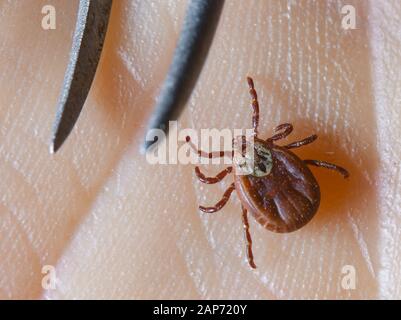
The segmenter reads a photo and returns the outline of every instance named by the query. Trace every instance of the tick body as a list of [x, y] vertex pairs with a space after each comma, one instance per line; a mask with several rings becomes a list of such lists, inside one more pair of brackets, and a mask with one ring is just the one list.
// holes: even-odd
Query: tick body
[[269, 230], [274, 232], [285, 233], [294, 231], [300, 228], [309, 222], [315, 214], [319, 206], [320, 200], [320, 189], [318, 183], [309, 169], [293, 152], [279, 146], [265, 144], [270, 151], [272, 156], [272, 167], [270, 173], [264, 177], [256, 177], [252, 175], [247, 175], [239, 174], [234, 176], [235, 188], [242, 204], [262, 226]]
[[288, 233], [299, 229], [308, 223], [317, 212], [320, 201], [320, 187], [307, 165], [311, 165], [335, 170], [346, 178], [350, 175], [346, 169], [331, 163], [317, 160], [302, 160], [290, 150], [312, 143], [318, 138], [314, 134], [302, 140], [282, 146], [278, 146], [275, 142], [288, 136], [293, 131], [293, 126], [288, 123], [282, 124], [277, 127], [273, 136], [265, 140], [258, 138], [259, 112], [259, 106], [257, 96], [252, 78], [247, 78], [250, 93], [252, 100], [253, 116], [252, 120], [254, 136], [250, 138], [243, 136], [238, 137], [233, 144], [233, 151], [228, 154], [224, 152], [207, 153], [196, 149], [187, 136], [187, 140], [199, 156], [211, 158], [229, 156], [233, 157], [234, 166], [226, 168], [215, 177], [205, 177], [197, 166], [194, 171], [201, 182], [209, 184], [217, 183], [224, 179], [230, 173], [234, 172], [234, 181], [225, 192], [221, 200], [215, 205], [211, 207], [199, 206], [200, 210], [207, 213], [217, 212], [227, 203], [233, 191], [236, 191], [242, 206], [242, 219], [245, 236], [247, 256], [249, 264], [252, 268], [256, 268], [253, 257], [251, 236], [249, 231], [248, 212], [263, 226], [270, 231], [281, 233]]

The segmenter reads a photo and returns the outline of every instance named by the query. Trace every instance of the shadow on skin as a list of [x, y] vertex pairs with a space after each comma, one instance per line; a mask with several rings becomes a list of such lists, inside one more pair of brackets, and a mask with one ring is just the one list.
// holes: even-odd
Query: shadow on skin
[[[170, 57], [174, 49], [174, 41], [167, 42], [171, 45], [164, 50], [164, 58], [143, 69], [136, 70], [141, 63], [142, 55], [138, 50], [137, 45], [127, 45], [127, 24], [129, 24], [129, 36], [135, 37], [142, 32], [137, 25], [121, 20], [127, 14], [129, 2], [125, 1], [118, 1], [113, 4], [113, 11], [101, 63], [96, 78], [95, 95], [99, 101], [98, 105], [109, 120], [110, 129], [116, 132], [122, 142], [122, 151], [134, 142], [139, 145], [144, 138], [146, 126], [152, 111], [158, 88], [168, 69]], [[130, 58], [130, 62], [124, 62], [121, 53], [124, 49]], [[132, 60], [132, 69], [130, 64]]]

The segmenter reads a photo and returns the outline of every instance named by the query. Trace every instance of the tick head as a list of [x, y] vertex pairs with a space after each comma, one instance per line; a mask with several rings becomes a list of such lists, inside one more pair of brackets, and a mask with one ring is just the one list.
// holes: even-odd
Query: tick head
[[238, 137], [234, 142], [234, 156], [233, 161], [236, 168], [236, 175], [251, 175], [255, 177], [264, 177], [270, 174], [273, 164], [271, 152], [267, 146], [261, 141], [256, 141], [252, 138], [247, 140], [242, 137]]

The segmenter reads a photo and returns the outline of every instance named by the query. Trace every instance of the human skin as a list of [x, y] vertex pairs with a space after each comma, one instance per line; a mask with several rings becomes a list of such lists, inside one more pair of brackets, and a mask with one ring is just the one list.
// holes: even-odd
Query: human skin
[[[203, 185], [195, 178], [193, 165], [150, 165], [139, 151], [148, 119], [171, 59], [186, 7], [187, 1], [166, 1], [120, 0], [114, 1], [109, 31], [96, 78], [81, 116], [69, 139], [55, 156], [48, 153], [56, 104], [68, 58], [78, 1], [54, 0], [20, 0], [1, 2], [0, 81], [0, 298], [5, 299], [102, 299], [184, 299], [401, 298], [401, 238], [400, 135], [401, 131], [400, 48], [401, 44], [400, 27], [401, 4], [398, 0], [378, 1], [346, 1], [357, 9], [357, 30], [341, 29], [341, 1], [251, 1], [227, 0], [214, 42], [198, 83], [179, 122], [180, 128], [251, 128], [251, 110], [245, 76], [253, 76], [259, 96], [261, 113], [260, 137], [269, 137], [277, 124], [293, 122], [295, 130], [286, 141], [295, 141], [316, 132], [319, 138], [316, 142], [295, 151], [300, 157], [334, 162], [348, 169], [351, 175], [347, 181], [331, 170], [311, 168], [321, 186], [321, 205], [314, 219], [301, 230], [288, 234], [276, 234], [268, 231], [249, 218], [257, 269], [253, 270], [247, 265], [241, 222], [241, 206], [235, 192], [224, 209], [214, 215], [198, 212], [197, 205], [213, 205], [232, 181], [232, 176], [217, 185]], [[41, 8], [48, 3], [57, 9], [57, 30], [46, 31], [41, 28]], [[42, 289], [42, 268], [46, 265], [55, 266], [57, 282], [54, 290]], [[356, 273], [356, 289], [347, 291], [341, 284], [345, 265], [353, 266]], [[215, 175], [223, 166], [201, 166], [206, 175]]]

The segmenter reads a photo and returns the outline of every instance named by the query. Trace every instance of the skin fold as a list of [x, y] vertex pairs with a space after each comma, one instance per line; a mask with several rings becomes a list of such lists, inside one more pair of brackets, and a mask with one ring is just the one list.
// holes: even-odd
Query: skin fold
[[[322, 196], [320, 209], [312, 221], [299, 231], [289, 234], [275, 234], [266, 230], [250, 217], [250, 226], [257, 269], [253, 271], [247, 265], [241, 221], [241, 206], [235, 192], [225, 208], [214, 214], [199, 213], [198, 205], [215, 205], [232, 181], [231, 175], [217, 185], [203, 185], [195, 178], [193, 165], [150, 165], [139, 152], [148, 119], [170, 62], [186, 8], [187, 1], [161, 0], [157, 1], [115, 0], [103, 55], [94, 84], [80, 119], [66, 143], [55, 156], [48, 152], [56, 104], [68, 58], [78, 1], [54, 0], [1, 1], [0, 77], [0, 299], [55, 299], [103, 298], [190, 299], [256, 299], [333, 298], [338, 299], [401, 298], [401, 199], [400, 174], [401, 88], [400, 83], [401, 47], [400, 25], [401, 5], [398, 0], [376, 1], [346, 1], [356, 8], [357, 30], [341, 29], [341, 1], [251, 1], [227, 0], [211, 51], [198, 83], [179, 122], [179, 128], [251, 128], [251, 111], [246, 76], [253, 76], [259, 97], [261, 117], [260, 137], [271, 136], [273, 128], [283, 122], [292, 122], [296, 130], [282, 143], [299, 140], [315, 132], [319, 137], [315, 143], [295, 151], [302, 158], [329, 161], [347, 168], [351, 175], [347, 181], [331, 170], [311, 168], [320, 184]], [[57, 30], [46, 31], [41, 28], [41, 8], [48, 3], [56, 7]], [[55, 266], [57, 281], [54, 289], [42, 289], [42, 268], [46, 265]], [[341, 286], [345, 265], [353, 266], [356, 273], [356, 289], [347, 291]], [[205, 174], [213, 176], [223, 169], [221, 165], [201, 166]]]

